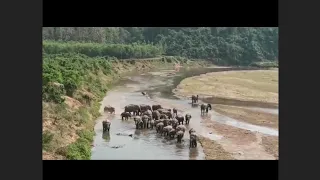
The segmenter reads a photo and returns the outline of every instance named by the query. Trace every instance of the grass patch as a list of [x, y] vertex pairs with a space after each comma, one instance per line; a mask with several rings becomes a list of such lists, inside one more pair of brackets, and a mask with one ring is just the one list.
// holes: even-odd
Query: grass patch
[[278, 103], [278, 70], [258, 70], [254, 71], [239, 71], [219, 72], [209, 73], [185, 79], [177, 86], [176, 92], [180, 95], [186, 96], [190, 96], [195, 94], [199, 94], [201, 98], [201, 96], [211, 96], [221, 98], [232, 99], [244, 101], [254, 101], [268, 103]]

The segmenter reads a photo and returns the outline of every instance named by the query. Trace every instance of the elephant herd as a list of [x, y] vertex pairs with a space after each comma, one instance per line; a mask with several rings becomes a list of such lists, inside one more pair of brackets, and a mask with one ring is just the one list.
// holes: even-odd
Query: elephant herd
[[[181, 142], [182, 139], [186, 130], [184, 123], [187, 125], [189, 124], [192, 117], [189, 113], [184, 116], [178, 113], [176, 108], [171, 109], [164, 108], [160, 105], [152, 105], [152, 106], [144, 104], [139, 105], [131, 104], [124, 107], [124, 112], [121, 113], [121, 120], [128, 120], [132, 117], [135, 123], [136, 129], [153, 129], [155, 128], [157, 133], [158, 133], [162, 136], [168, 137], [172, 139], [177, 138], [177, 142]], [[190, 141], [190, 147], [197, 147], [197, 136], [194, 129], [191, 128], [189, 131]], [[203, 104], [200, 106], [201, 114], [206, 112], [207, 114], [209, 109], [211, 110], [211, 104]], [[108, 121], [103, 121], [103, 131], [109, 131], [111, 125], [110, 121], [106, 120]], [[110, 106], [104, 108], [104, 110], [114, 114], [114, 108]], [[192, 97], [192, 103], [198, 101], [198, 95]]]
[[[121, 115], [122, 120], [128, 120], [129, 118], [133, 118], [135, 123], [136, 129], [154, 129], [155, 127], [157, 133], [166, 137], [172, 138], [176, 137], [178, 142], [181, 142], [182, 139], [186, 130], [184, 124], [189, 124], [192, 117], [190, 114], [182, 115], [177, 113], [177, 109], [173, 108], [172, 110], [170, 109], [164, 108], [160, 105], [151, 105], [153, 106], [143, 104], [139, 105], [130, 104], [124, 107], [124, 111]], [[194, 131], [190, 132], [190, 140], [193, 142], [190, 142], [190, 147], [196, 147], [197, 144], [196, 139], [196, 135]]]

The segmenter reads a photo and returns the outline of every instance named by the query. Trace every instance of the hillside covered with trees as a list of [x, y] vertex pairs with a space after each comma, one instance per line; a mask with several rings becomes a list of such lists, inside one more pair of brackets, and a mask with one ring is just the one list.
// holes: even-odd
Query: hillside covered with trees
[[[176, 56], [180, 56], [195, 59], [206, 59], [211, 60], [218, 64], [229, 65], [247, 65], [254, 62], [269, 61], [278, 61], [278, 28], [260, 27], [253, 28], [251, 27], [43, 27], [44, 51], [48, 53], [73, 52], [82, 53], [89, 56], [113, 56], [121, 59], [130, 58], [143, 58], [154, 57], [159, 55]], [[62, 45], [52, 41], [60, 41], [67, 42]], [[78, 42], [87, 42], [85, 44]]]

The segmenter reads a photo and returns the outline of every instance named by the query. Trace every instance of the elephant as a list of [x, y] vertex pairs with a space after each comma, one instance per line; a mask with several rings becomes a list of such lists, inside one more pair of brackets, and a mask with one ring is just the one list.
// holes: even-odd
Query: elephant
[[154, 125], [155, 125], [155, 121], [154, 120], [150, 120], [149, 123], [151, 129], [153, 129]]
[[105, 106], [104, 108], [104, 112], [110, 112], [108, 113], [114, 114], [115, 112], [115, 108], [110, 106]]
[[149, 117], [147, 115], [143, 115], [141, 118], [141, 119], [143, 123], [143, 128], [148, 128], [148, 123]]
[[189, 124], [190, 120], [192, 117], [190, 114], [186, 114], [185, 117], [186, 124]]
[[168, 125], [170, 120], [168, 119], [163, 119], [164, 126], [167, 126]]
[[155, 120], [155, 124], [154, 122], [155, 126], [159, 123], [164, 121], [159, 120]]
[[109, 120], [106, 120], [102, 122], [103, 128], [103, 132], [108, 131], [109, 133], [110, 129], [111, 123]]
[[177, 109], [175, 108], [173, 108], [173, 115], [177, 116]]
[[192, 95], [191, 100], [192, 98], [192, 104], [195, 103], [199, 102], [198, 101], [198, 95], [196, 96]]
[[167, 119], [168, 118], [167, 115], [163, 114], [160, 114], [160, 119]]
[[201, 114], [205, 113], [204, 112], [208, 113], [208, 112], [209, 107], [211, 111], [212, 107], [211, 104], [201, 104]]
[[149, 105], [141, 104], [140, 107], [141, 112], [146, 112], [144, 111], [150, 110], [151, 111], [152, 110], [150, 106]]
[[161, 121], [160, 124], [159, 122], [156, 126], [156, 129], [157, 133], [161, 133], [163, 129], [164, 125]]
[[132, 117], [130, 113], [128, 112], [124, 112], [122, 113], [121, 114], [122, 121], [124, 117], [126, 121], [127, 120], [128, 120], [129, 117]]
[[171, 111], [171, 109], [161, 108], [159, 109], [157, 109], [161, 114], [166, 111], [172, 112]]
[[135, 118], [134, 116], [135, 126], [136, 124], [136, 129], [140, 129], [138, 128], [142, 129], [143, 127], [143, 120], [142, 122], [141, 117], [137, 116]]
[[171, 129], [169, 133], [169, 137], [171, 138], [175, 138], [174, 137], [176, 134], [176, 130], [175, 129]]
[[179, 131], [176, 133], [177, 137], [177, 142], [180, 143], [184, 135], [184, 132], [183, 131]]
[[163, 132], [164, 134], [164, 136], [168, 136], [170, 131], [174, 128], [173, 127], [169, 125], [170, 126], [165, 126], [163, 129], [162, 133], [160, 134], [162, 135]]
[[142, 113], [142, 117], [143, 115], [147, 115], [151, 120], [152, 116], [152, 111], [150, 110], [148, 110]]
[[172, 119], [172, 115], [171, 111], [162, 111], [161, 115], [162, 114], [164, 114], [170, 119]]
[[197, 147], [197, 136], [195, 132], [192, 132], [190, 135], [190, 147], [189, 145], [190, 148]]
[[152, 118], [155, 120], [159, 120], [160, 118], [160, 113], [156, 110], [155, 109], [152, 113]]
[[191, 135], [191, 133], [195, 133], [196, 132], [192, 127], [189, 131], [189, 135]]
[[124, 107], [126, 113], [127, 112], [131, 113], [132, 111], [133, 115], [139, 115], [139, 114], [141, 111], [140, 107], [138, 105], [130, 104]]
[[167, 111], [171, 112], [172, 110], [169, 108], [161, 108], [161, 112], [159, 111], [161, 113], [165, 111]]
[[174, 119], [172, 119], [170, 124], [172, 125], [175, 130], [178, 124], [178, 120]]
[[178, 121], [179, 126], [180, 124], [181, 122], [183, 125], [184, 120], [184, 116], [180, 115], [178, 115], [175, 117]]
[[186, 127], [183, 125], [178, 125], [176, 129], [177, 131], [181, 131], [185, 132], [186, 131]]
[[160, 105], [152, 105], [152, 110], [155, 111], [155, 110], [162, 109], [162, 106]]

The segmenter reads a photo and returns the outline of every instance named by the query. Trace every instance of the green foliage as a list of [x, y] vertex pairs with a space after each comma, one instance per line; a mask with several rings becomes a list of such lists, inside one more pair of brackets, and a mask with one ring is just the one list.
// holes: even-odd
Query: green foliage
[[[112, 73], [111, 62], [107, 59], [99, 57], [91, 58], [85, 55], [68, 53], [69, 54], [54, 54], [52, 55], [44, 54], [43, 59], [43, 89], [42, 93], [44, 101], [52, 101], [56, 103], [61, 103], [65, 100], [61, 96], [66, 95], [73, 97], [75, 92], [81, 85], [90, 84], [91, 89], [95, 89], [96, 93], [107, 91], [101, 84], [100, 79], [96, 79], [95, 81], [90, 81], [88, 75], [93, 74], [97, 77], [99, 71], [107, 75]], [[61, 84], [61, 87], [56, 83]]]
[[147, 58], [154, 57], [158, 56], [162, 54], [162, 47], [154, 46], [150, 44], [140, 43], [141, 44], [136, 43], [130, 44], [108, 44], [90, 43], [68, 42], [63, 43], [59, 42], [51, 41], [43, 41], [43, 49], [45, 53], [49, 54], [72, 53], [80, 53], [86, 55], [90, 57], [115, 57], [123, 59], [132, 58]]
[[86, 139], [87, 141], [92, 142], [93, 140], [93, 136], [95, 135], [94, 131], [85, 130], [81, 130], [76, 134], [78, 134], [80, 138]]
[[[97, 56], [114, 56], [121, 59], [130, 58], [141, 58], [154, 57], [163, 53], [170, 56], [180, 56], [198, 59], [208, 59], [213, 61], [218, 64], [227, 65], [248, 65], [253, 62], [259, 62], [268, 59], [273, 61], [278, 59], [278, 28], [258, 27], [121, 27], [93, 28], [68, 27], [52, 28], [44, 28], [44, 39], [53, 40], [70, 41], [67, 43], [61, 43], [49, 41], [44, 41], [44, 51], [48, 53], [78, 52], [92, 57]], [[72, 40], [82, 42], [84, 41], [88, 43], [81, 43], [69, 42]], [[98, 42], [101, 44], [95, 43], [89, 43], [90, 42]]]
[[80, 137], [76, 142], [71, 144], [67, 147], [66, 154], [66, 158], [69, 160], [90, 160], [91, 154], [91, 147], [90, 143], [87, 139], [83, 138]]
[[42, 140], [42, 147], [45, 151], [46, 150], [50, 148], [50, 143], [52, 142], [53, 138], [54, 135], [51, 133], [47, 131], [45, 131], [44, 133], [43, 131]]

